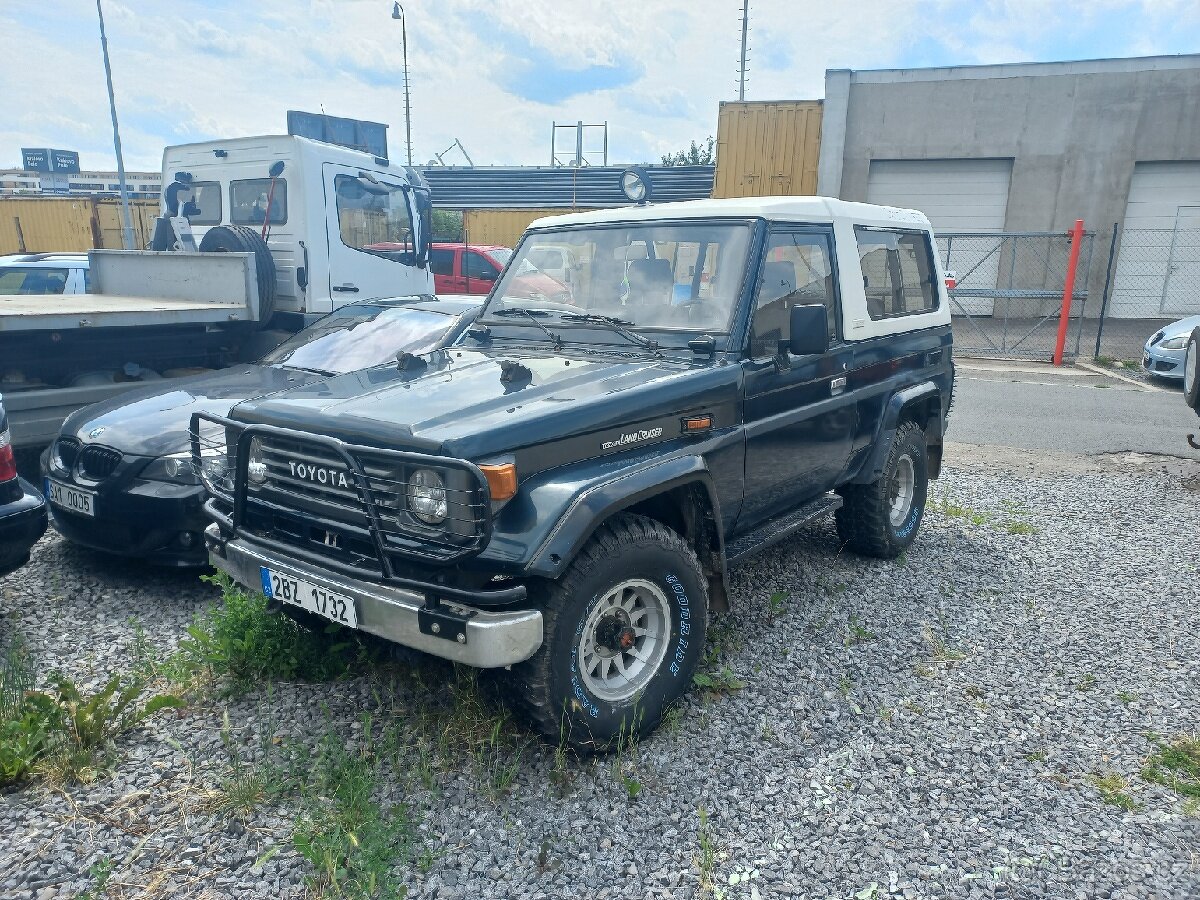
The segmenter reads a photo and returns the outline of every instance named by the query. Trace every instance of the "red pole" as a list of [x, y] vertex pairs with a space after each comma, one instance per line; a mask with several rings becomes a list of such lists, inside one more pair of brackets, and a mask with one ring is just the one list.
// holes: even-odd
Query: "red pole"
[[269, 226], [269, 221], [273, 200], [273, 195], [276, 183], [276, 178], [272, 175], [265, 212], [263, 226], [260, 235], [265, 242]]
[[1053, 360], [1054, 366], [1061, 366], [1069, 324], [1069, 319], [1077, 267], [1082, 241], [1084, 223], [1082, 219], [1077, 219], [1070, 233], [1071, 247], [1066, 273], [1060, 318]]

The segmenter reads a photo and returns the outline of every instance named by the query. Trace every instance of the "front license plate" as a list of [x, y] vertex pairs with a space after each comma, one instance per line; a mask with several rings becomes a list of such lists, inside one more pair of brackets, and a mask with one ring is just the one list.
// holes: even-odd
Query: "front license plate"
[[350, 628], [358, 628], [356, 609], [352, 598], [325, 589], [292, 575], [260, 566], [260, 572], [263, 592], [267, 597], [301, 608]]
[[90, 517], [95, 517], [95, 493], [83, 491], [50, 479], [46, 479], [46, 491], [49, 501], [56, 506], [73, 513]]

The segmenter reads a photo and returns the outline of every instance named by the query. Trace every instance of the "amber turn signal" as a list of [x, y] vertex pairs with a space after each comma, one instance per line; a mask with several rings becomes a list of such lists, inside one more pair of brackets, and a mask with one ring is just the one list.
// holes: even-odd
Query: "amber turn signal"
[[510, 499], [517, 493], [517, 474], [515, 464], [511, 463], [492, 465], [483, 465], [479, 467], [487, 480], [492, 501], [502, 501]]
[[713, 424], [713, 420], [711, 415], [703, 415], [684, 418], [682, 421], [683, 431], [686, 433], [692, 433], [705, 431], [711, 429]]

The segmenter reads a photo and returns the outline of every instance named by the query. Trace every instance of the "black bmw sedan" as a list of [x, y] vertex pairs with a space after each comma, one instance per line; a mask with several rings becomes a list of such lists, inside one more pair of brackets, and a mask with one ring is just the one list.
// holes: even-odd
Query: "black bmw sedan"
[[28, 560], [30, 548], [45, 532], [47, 525], [46, 503], [35, 487], [18, 476], [6, 414], [0, 397], [0, 577], [10, 573]]
[[255, 365], [242, 365], [131, 392], [75, 412], [66, 419], [55, 442], [42, 455], [41, 466], [52, 526], [69, 540], [99, 550], [167, 565], [196, 566], [208, 563], [202, 533], [207, 522], [202, 513], [204, 492], [191, 463], [188, 431], [193, 412], [226, 414], [241, 401], [293, 388], [314, 379], [392, 363], [400, 352], [422, 353], [456, 341], [478, 312], [482, 298], [412, 296], [347, 304], [282, 343]]

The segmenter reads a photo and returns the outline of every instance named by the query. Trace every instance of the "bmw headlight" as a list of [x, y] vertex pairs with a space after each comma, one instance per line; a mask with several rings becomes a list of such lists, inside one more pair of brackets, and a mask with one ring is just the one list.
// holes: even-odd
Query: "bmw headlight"
[[442, 477], [433, 469], [417, 469], [410, 474], [406, 493], [409, 512], [421, 521], [431, 525], [439, 525], [447, 519], [448, 509], [445, 486]]
[[1185, 334], [1166, 339], [1159, 344], [1159, 349], [1166, 350], [1183, 350], [1186, 346], [1190, 335]]
[[200, 483], [194, 470], [190, 450], [153, 459], [142, 471], [140, 477], [147, 480], [193, 485]]

